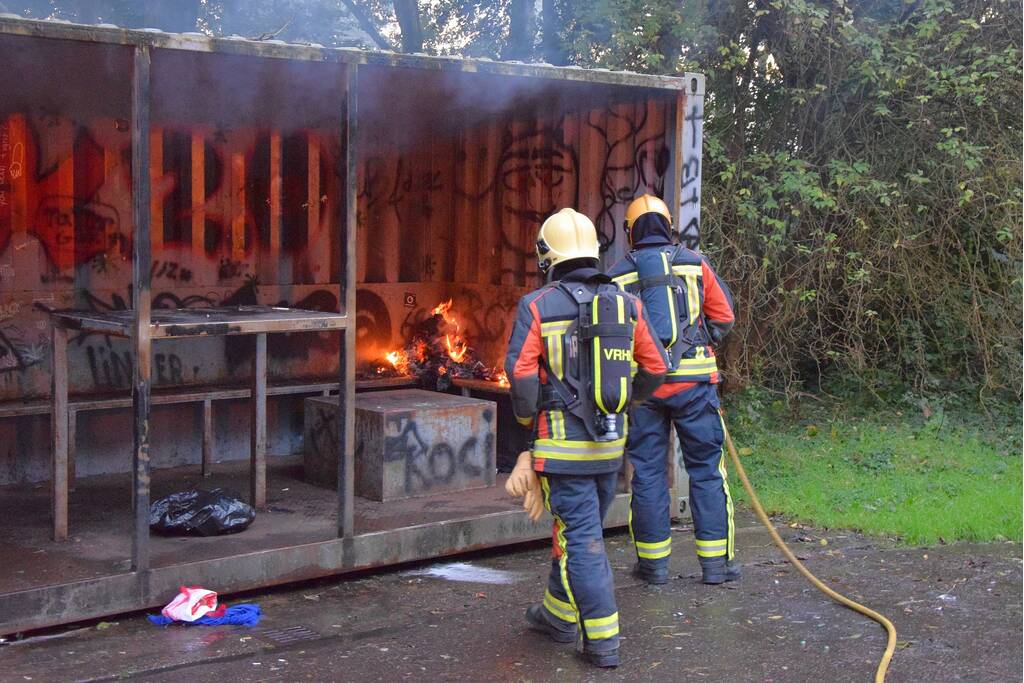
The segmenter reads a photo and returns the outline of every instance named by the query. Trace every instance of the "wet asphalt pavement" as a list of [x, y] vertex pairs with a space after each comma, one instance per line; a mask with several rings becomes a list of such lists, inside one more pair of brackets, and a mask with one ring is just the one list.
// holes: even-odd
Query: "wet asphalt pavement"
[[[537, 544], [224, 599], [227, 603], [258, 602], [266, 615], [258, 627], [155, 627], [137, 614], [50, 632], [0, 646], [0, 681], [79, 681], [136, 680], [196, 683], [238, 681], [870, 681], [886, 637], [879, 625], [830, 602], [783, 561], [751, 516], [740, 516], [737, 548], [745, 573], [741, 582], [717, 587], [701, 586], [689, 528], [675, 530], [671, 580], [664, 588], [648, 587], [630, 576], [633, 555], [626, 534], [612, 534], [607, 541], [615, 576], [622, 631], [622, 666], [612, 671], [597, 671], [575, 656], [572, 646], [557, 645], [525, 628], [522, 616], [527, 605], [541, 598], [550, 550]], [[1014, 543], [907, 548], [849, 533], [782, 526], [781, 531], [809, 568], [839, 591], [886, 614], [895, 622], [900, 639], [888, 681], [1020, 681], [1022, 677], [1022, 546]]]

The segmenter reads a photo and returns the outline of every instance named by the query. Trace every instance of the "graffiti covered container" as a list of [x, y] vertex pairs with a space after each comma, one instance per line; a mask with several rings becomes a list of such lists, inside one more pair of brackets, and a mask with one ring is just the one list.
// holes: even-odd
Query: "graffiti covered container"
[[[433, 494], [486, 487], [494, 484], [496, 468], [496, 403], [489, 401], [422, 390], [409, 389], [359, 394], [356, 399], [355, 460], [355, 491], [358, 496], [381, 502]], [[338, 404], [335, 397], [306, 398], [304, 462], [306, 477], [311, 482], [332, 487], [336, 485]]]

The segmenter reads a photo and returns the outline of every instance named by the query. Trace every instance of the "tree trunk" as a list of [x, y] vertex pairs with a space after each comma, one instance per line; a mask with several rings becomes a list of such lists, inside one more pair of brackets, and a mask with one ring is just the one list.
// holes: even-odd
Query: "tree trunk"
[[542, 52], [546, 62], [557, 65], [563, 65], [567, 63], [560, 36], [561, 20], [555, 5], [555, 0], [543, 0], [542, 9], [542, 22], [543, 26], [542, 43]]
[[423, 51], [423, 39], [417, 0], [394, 0], [395, 13], [401, 30], [402, 51], [408, 53], [419, 52]]
[[532, 50], [535, 32], [534, 9], [534, 0], [511, 0], [509, 11], [510, 26], [508, 40], [502, 55], [502, 59], [528, 61], [532, 55]]

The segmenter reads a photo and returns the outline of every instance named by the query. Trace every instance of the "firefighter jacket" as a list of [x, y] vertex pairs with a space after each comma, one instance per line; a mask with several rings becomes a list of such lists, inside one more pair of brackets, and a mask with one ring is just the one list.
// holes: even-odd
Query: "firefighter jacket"
[[667, 375], [665, 385], [657, 392], [657, 396], [670, 395], [702, 382], [717, 383], [719, 379], [714, 348], [733, 327], [734, 317], [731, 293], [703, 256], [680, 245], [673, 245], [669, 224], [662, 216], [648, 213], [638, 218], [633, 228], [632, 238], [634, 250], [618, 261], [608, 272], [609, 277], [625, 291], [638, 296], [645, 284], [637, 271], [636, 261], [638, 252], [651, 250], [660, 251], [665, 263], [665, 275], [674, 276], [672, 282], [682, 284], [678, 303], [662, 278], [652, 278], [666, 295], [664, 305], [672, 317], [678, 321], [674, 335], [675, 343], [665, 340], [670, 356], [678, 359]]
[[[579, 304], [555, 282], [521, 297], [510, 339], [505, 363], [516, 420], [533, 431], [533, 461], [535, 471], [553, 474], [593, 475], [617, 471], [620, 467], [626, 439], [627, 421], [624, 413], [617, 418], [620, 438], [610, 441], [594, 441], [585, 423], [573, 413], [553, 407], [549, 400], [552, 388], [548, 373], [555, 373], [562, 380], [572, 359], [577, 357], [578, 341], [575, 335], [566, 333], [579, 316]], [[640, 301], [631, 295], [627, 299], [630, 318], [634, 325], [632, 357], [633, 361], [632, 397], [635, 401], [647, 399], [661, 383], [668, 368], [668, 360], [662, 345], [651, 332], [649, 322]], [[562, 282], [580, 283], [594, 287], [611, 281], [592, 266], [575, 269], [563, 276]]]

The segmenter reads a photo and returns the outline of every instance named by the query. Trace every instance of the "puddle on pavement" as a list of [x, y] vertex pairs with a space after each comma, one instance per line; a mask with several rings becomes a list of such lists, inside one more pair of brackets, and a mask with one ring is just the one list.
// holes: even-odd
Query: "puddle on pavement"
[[515, 572], [476, 566], [469, 563], [458, 562], [433, 565], [401, 573], [405, 576], [425, 576], [458, 582], [493, 584], [512, 584], [517, 582], [521, 579], [521, 575]]

